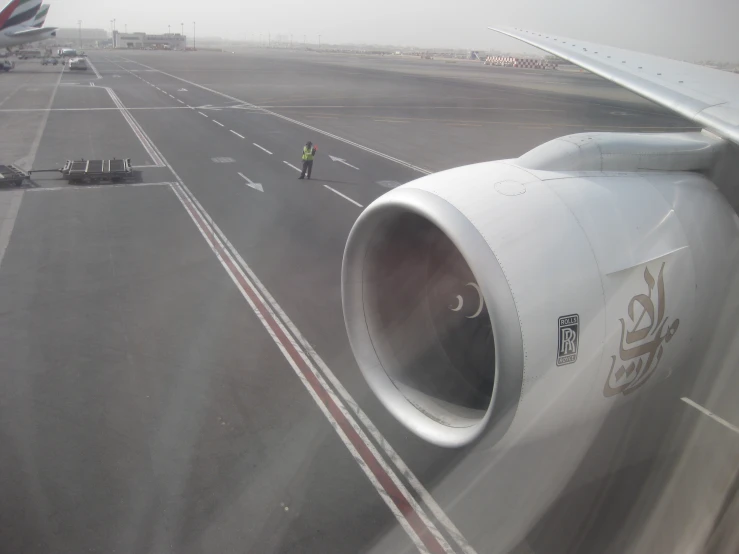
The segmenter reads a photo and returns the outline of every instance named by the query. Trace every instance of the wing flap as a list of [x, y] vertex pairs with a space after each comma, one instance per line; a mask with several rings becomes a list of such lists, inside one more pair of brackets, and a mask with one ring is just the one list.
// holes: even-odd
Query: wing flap
[[713, 132], [739, 145], [739, 75], [693, 64], [558, 36], [519, 29], [490, 27], [490, 29], [520, 40], [568, 61], [672, 110]]

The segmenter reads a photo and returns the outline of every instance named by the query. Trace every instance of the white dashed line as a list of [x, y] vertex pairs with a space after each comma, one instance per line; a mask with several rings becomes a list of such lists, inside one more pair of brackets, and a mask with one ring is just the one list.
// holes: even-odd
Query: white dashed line
[[230, 130], [230, 132], [238, 136], [243, 139], [245, 139], [245, 137], [239, 133], [233, 130]]
[[[271, 155], [273, 154], [273, 153], [256, 143], [253, 143], [254, 145], [255, 146], [267, 153]], [[287, 163], [286, 161], [285, 163]]]
[[180, 99], [176, 99], [177, 101], [184, 104], [184, 103], [185, 102]]
[[202, 112], [198, 111], [199, 114], [207, 118], [208, 116]]
[[168, 94], [170, 97], [174, 99], [176, 97], [172, 96], [174, 95]]
[[296, 171], [301, 172], [301, 169], [300, 169], [286, 161], [283, 161], [283, 163], [291, 167], [296, 170]]
[[323, 185], [324, 187], [345, 199], [346, 200], [359, 207], [363, 207], [363, 205], [359, 203], [340, 192], [327, 185]]
[[211, 120], [215, 123], [222, 127], [224, 127], [224, 125], [216, 120]]
[[727, 421], [700, 405], [685, 396], [680, 399], [687, 404], [693, 407], [733, 432], [739, 434], [739, 428], [733, 425]]

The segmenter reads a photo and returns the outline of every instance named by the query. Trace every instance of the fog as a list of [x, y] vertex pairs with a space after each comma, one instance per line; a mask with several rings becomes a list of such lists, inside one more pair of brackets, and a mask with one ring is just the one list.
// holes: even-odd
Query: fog
[[172, 32], [179, 32], [183, 22], [185, 34], [190, 38], [196, 21], [196, 37], [215, 36], [234, 39], [266, 41], [268, 35], [292, 35], [295, 42], [317, 43], [319, 33], [322, 43], [356, 43], [445, 48], [493, 49], [520, 52], [536, 51], [486, 29], [488, 25], [517, 26], [689, 61], [712, 59], [722, 61], [739, 61], [739, 3], [735, 0], [604, 0], [512, 0], [508, 2], [465, 0], [454, 2], [431, 2], [424, 0], [353, 2], [330, 0], [264, 0], [260, 1], [214, 0], [206, 2], [190, 0], [129, 0], [117, 4], [84, 0], [52, 1], [47, 25], [75, 27], [81, 19], [83, 27], [109, 29], [115, 17], [117, 30], [165, 33], [170, 25]]

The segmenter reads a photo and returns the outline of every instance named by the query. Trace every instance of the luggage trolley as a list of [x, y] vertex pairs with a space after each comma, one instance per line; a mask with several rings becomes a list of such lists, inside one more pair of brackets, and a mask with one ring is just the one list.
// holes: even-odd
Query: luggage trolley
[[131, 159], [114, 159], [106, 160], [67, 160], [61, 170], [62, 176], [66, 179], [68, 183], [96, 183], [102, 181], [118, 182], [130, 179], [134, 176], [131, 166]]
[[0, 164], [0, 185], [12, 184], [19, 188], [22, 184], [24, 179], [28, 178], [30, 174], [12, 164], [6, 165]]

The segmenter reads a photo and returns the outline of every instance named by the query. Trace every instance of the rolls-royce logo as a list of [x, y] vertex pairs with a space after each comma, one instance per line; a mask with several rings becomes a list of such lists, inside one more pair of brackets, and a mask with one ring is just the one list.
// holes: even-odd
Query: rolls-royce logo
[[671, 341], [679, 326], [679, 319], [675, 319], [667, 326], [669, 319], [666, 315], [666, 298], [663, 274], [665, 263], [663, 263], [655, 280], [647, 267], [644, 272], [647, 294], [640, 293], [631, 298], [627, 308], [629, 320], [621, 319], [621, 336], [618, 356], [613, 355], [610, 371], [602, 393], [609, 398], [620, 393], [627, 395], [644, 385], [657, 369], [663, 355], [665, 345]]
[[579, 315], [573, 314], [566, 316], [561, 316], [558, 320], [558, 349], [556, 365], [559, 366], [570, 364], [575, 362], [577, 358], [579, 334]]

